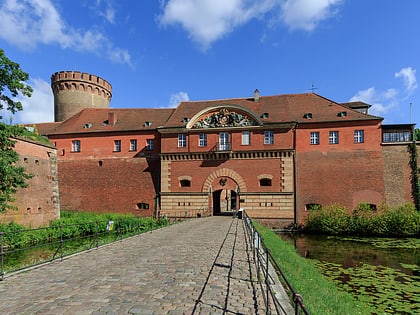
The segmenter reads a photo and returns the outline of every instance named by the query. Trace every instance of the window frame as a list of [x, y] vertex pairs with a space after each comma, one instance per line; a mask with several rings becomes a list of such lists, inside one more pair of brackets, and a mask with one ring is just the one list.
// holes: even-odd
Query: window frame
[[273, 145], [274, 143], [274, 131], [270, 130], [266, 130], [265, 132], [264, 130], [264, 145]]
[[250, 137], [251, 135], [250, 131], [242, 131], [241, 138], [241, 145], [245, 145], [246, 146], [251, 145], [251, 141]]
[[154, 149], [154, 139], [146, 139], [146, 150], [149, 151], [153, 151]]
[[137, 139], [130, 139], [130, 151], [137, 151]]
[[71, 152], [81, 152], [81, 141], [77, 139], [73, 140], [72, 141], [72, 148]]
[[339, 144], [339, 131], [335, 130], [331, 131], [329, 131], [329, 144]]
[[207, 145], [207, 134], [205, 133], [201, 133], [199, 134], [198, 145], [200, 147], [206, 147]]
[[121, 141], [120, 139], [116, 139], [115, 141], [114, 139], [114, 151], [112, 152], [121, 152], [122, 146]]
[[320, 132], [318, 131], [311, 131], [310, 134], [310, 145], [319, 145], [320, 143]]
[[184, 133], [180, 134], [178, 134], [178, 148], [182, 148], [186, 147], [186, 134]]
[[360, 130], [354, 130], [354, 143], [356, 144], [360, 143], [364, 143], [364, 130], [362, 129], [358, 129]]

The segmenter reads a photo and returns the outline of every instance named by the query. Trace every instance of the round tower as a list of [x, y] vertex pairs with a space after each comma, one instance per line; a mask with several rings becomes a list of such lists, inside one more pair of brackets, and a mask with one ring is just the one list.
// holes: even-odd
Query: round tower
[[91, 74], [74, 71], [62, 71], [54, 73], [51, 77], [51, 85], [54, 96], [54, 119], [56, 123], [67, 119], [85, 108], [109, 108], [112, 95], [112, 87], [110, 83], [99, 77]]

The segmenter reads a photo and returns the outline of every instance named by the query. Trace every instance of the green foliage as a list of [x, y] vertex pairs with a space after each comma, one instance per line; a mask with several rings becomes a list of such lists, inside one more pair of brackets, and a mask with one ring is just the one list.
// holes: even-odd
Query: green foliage
[[338, 205], [329, 205], [331, 206], [314, 208], [310, 212], [305, 227], [307, 231], [324, 233], [334, 235], [338, 235], [343, 233], [346, 233], [349, 227], [349, 221], [350, 217], [347, 213], [346, 209]]
[[[13, 149], [15, 143], [11, 138], [19, 135], [23, 135], [24, 131], [23, 128], [16, 126], [8, 126], [4, 124], [0, 124], [0, 213], [6, 210], [15, 208], [10, 204], [14, 201], [13, 194], [17, 192], [17, 188], [22, 188], [27, 187], [26, 180], [32, 176], [25, 173], [24, 168], [14, 165], [18, 160], [18, 155]], [[19, 65], [6, 57], [4, 51], [0, 48], [0, 110], [4, 109], [14, 113], [23, 109], [21, 102], [15, 99], [19, 94], [30, 97], [32, 93], [32, 88], [24, 83], [29, 79], [29, 75], [25, 72], [21, 70]]]
[[302, 257], [297, 253], [293, 245], [283, 240], [271, 230], [258, 224], [254, 224], [262, 237], [265, 244], [270, 250], [272, 255], [291, 284], [295, 291], [302, 295], [305, 306], [312, 315], [345, 314], [373, 314], [374, 310], [366, 301], [356, 301], [350, 293], [340, 290], [336, 284], [328, 280], [320, 273], [315, 261], [309, 260]]
[[21, 102], [14, 99], [20, 94], [29, 97], [32, 95], [33, 89], [28, 85], [23, 82], [29, 81], [29, 74], [21, 70], [20, 65], [8, 59], [2, 49], [0, 49], [0, 110], [5, 109], [13, 113], [14, 113], [23, 109]]
[[414, 132], [414, 140], [416, 141], [420, 141], [420, 129], [415, 129]]
[[383, 205], [377, 209], [372, 209], [367, 203], [360, 203], [350, 216], [345, 208], [335, 205], [330, 206], [320, 209], [312, 210], [309, 214], [306, 222], [304, 228], [307, 232], [331, 235], [348, 235], [371, 236], [420, 236], [420, 212], [416, 211], [413, 205], [409, 203], [393, 208]]
[[26, 173], [24, 167], [17, 166], [16, 163], [19, 159], [18, 153], [14, 151], [14, 146], [16, 142], [12, 137], [22, 135], [24, 131], [23, 127], [15, 126], [11, 126], [0, 123], [0, 212], [3, 212], [7, 209], [16, 209], [11, 203], [16, 199], [13, 196], [16, 192], [18, 188], [23, 188], [27, 187], [26, 180], [30, 179], [32, 175]]
[[419, 176], [418, 157], [418, 153], [417, 146], [415, 142], [414, 142], [409, 145], [410, 157], [410, 162], [412, 177], [411, 175], [412, 193], [413, 197], [415, 206], [418, 212], [419, 210], [420, 212], [420, 180]]
[[[93, 236], [98, 234], [102, 235], [107, 232], [112, 232], [121, 235], [133, 235], [154, 229], [169, 224], [166, 220], [155, 221], [155, 219], [146, 217], [136, 217], [132, 215], [116, 214], [101, 214], [85, 212], [67, 211], [62, 211], [61, 218], [50, 222], [49, 227], [44, 227], [36, 229], [27, 229], [20, 225], [13, 222], [6, 224], [0, 224], [0, 232], [4, 232], [2, 241], [4, 246], [11, 248], [19, 248], [26, 247], [32, 244], [43, 243], [62, 239], [66, 240], [89, 236]], [[109, 221], [113, 221], [114, 225], [112, 231], [107, 231], [107, 225]]]

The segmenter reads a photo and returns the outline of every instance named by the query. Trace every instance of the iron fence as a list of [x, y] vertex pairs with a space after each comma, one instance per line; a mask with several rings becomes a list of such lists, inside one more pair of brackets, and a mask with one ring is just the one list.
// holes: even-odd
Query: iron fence
[[135, 222], [122, 219], [107, 220], [74, 224], [61, 224], [53, 226], [30, 229], [7, 231], [0, 231], [0, 281], [4, 280], [6, 275], [34, 267], [38, 265], [58, 259], [63, 260], [64, 257], [80, 252], [93, 249], [122, 239], [128, 237], [151, 231], [170, 224], [169, 219], [163, 220], [144, 220], [144, 218], [138, 218]]
[[270, 310], [274, 308], [276, 310], [276, 314], [283, 314], [287, 313], [278, 296], [278, 292], [275, 288], [276, 281], [273, 277], [277, 277], [281, 282], [283, 287], [286, 291], [292, 304], [296, 315], [301, 314], [309, 315], [309, 311], [305, 307], [302, 296], [297, 292], [296, 292], [275, 260], [267, 246], [265, 244], [261, 236], [254, 227], [251, 220], [244, 210], [243, 213], [243, 218], [252, 249], [254, 260], [256, 264], [258, 279], [264, 293], [264, 301], [266, 309], [266, 314], [271, 314]]

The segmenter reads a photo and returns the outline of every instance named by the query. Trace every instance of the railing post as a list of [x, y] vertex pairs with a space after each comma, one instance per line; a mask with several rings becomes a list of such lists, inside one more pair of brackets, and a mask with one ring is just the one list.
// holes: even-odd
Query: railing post
[[95, 237], [96, 243], [96, 247], [98, 250], [99, 244], [99, 223], [97, 219], [96, 221]]
[[62, 262], [63, 259], [63, 235], [62, 226], [61, 222], [59, 226], [60, 230], [60, 258]]
[[4, 255], [3, 240], [3, 236], [4, 232], [0, 232], [0, 247], [1, 259], [1, 263], [0, 280], [3, 281], [4, 279]]
[[266, 309], [266, 313], [267, 315], [271, 314], [270, 308], [269, 295], [269, 250], [267, 247], [266, 252], [266, 270], [265, 275], [266, 293], [266, 302], [267, 300]]

